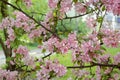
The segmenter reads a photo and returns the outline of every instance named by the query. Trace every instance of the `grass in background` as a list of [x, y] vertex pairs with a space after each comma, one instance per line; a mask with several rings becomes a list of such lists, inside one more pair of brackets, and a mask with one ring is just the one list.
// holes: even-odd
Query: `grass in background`
[[32, 50], [37, 49], [38, 44], [36, 43], [29, 43], [27, 46], [29, 50]]
[[120, 53], [120, 47], [118, 48], [106, 48], [108, 53], [111, 53], [109, 54], [116, 55], [119, 51]]
[[[73, 66], [71, 53], [66, 53], [68, 54], [62, 54], [64, 55], [58, 54], [53, 55], [50, 57], [53, 61], [55, 59], [59, 60], [62, 65], [67, 66]], [[55, 78], [55, 80], [66, 80], [70, 77], [74, 78], [75, 77], [72, 72], [72, 69], [68, 69], [67, 74], [64, 76], [59, 78]]]
[[0, 46], [0, 50], [2, 50], [1, 44]]

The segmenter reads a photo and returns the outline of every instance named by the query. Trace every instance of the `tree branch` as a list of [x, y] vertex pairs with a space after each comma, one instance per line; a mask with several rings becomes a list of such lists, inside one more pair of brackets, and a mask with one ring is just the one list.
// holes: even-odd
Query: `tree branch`
[[52, 53], [48, 53], [50, 54], [44, 56], [44, 57], [41, 58], [44, 59], [50, 56], [51, 54], [52, 56]]
[[75, 16], [69, 17], [66, 16], [66, 17], [62, 19], [72, 19], [81, 17], [94, 12], [96, 10], [91, 10], [93, 11], [90, 11], [84, 14]]
[[91, 64], [93, 65], [81, 66], [70, 66], [66, 67], [69, 69], [70, 68], [88, 68], [97, 66], [106, 67], [107, 67], [120, 68], [120, 65], [110, 64], [106, 64], [96, 63]]
[[8, 2], [3, 0], [1, 0], [2, 2], [8, 5], [17, 10], [21, 12], [31, 19], [36, 23], [42, 27], [46, 30], [51, 33], [56, 37], [59, 39], [60, 39], [58, 35], [53, 32], [41, 24], [41, 22], [39, 22], [34, 18], [25, 12], [20, 8], [19, 8]]

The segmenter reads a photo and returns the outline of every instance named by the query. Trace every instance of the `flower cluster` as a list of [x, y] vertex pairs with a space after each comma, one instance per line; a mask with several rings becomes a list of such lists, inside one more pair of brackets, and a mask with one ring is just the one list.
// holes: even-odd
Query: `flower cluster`
[[20, 28], [18, 29], [22, 28], [25, 32], [29, 33], [35, 26], [34, 21], [33, 21], [26, 16], [26, 15], [21, 12], [15, 11], [14, 14], [16, 15], [16, 19], [15, 19], [8, 17], [4, 18], [0, 24], [0, 28], [1, 30], [6, 29], [7, 33], [8, 36], [6, 41], [5, 42], [5, 46], [6, 44], [9, 49], [10, 47], [10, 43], [14, 41], [16, 39], [16, 35], [17, 37], [15, 30], [14, 32], [15, 28]]
[[52, 9], [56, 8], [57, 6], [58, 0], [49, 0], [48, 3], [49, 7]]
[[62, 0], [60, 4], [60, 8], [61, 6], [60, 11], [60, 12], [64, 13], [69, 11], [72, 7], [72, 0]]
[[86, 23], [89, 28], [95, 28], [97, 24], [96, 20], [92, 17], [90, 17], [86, 19]]
[[119, 15], [120, 13], [120, 0], [101, 0], [104, 4], [106, 7], [108, 11], [112, 11], [115, 15]]
[[35, 67], [35, 61], [34, 57], [33, 57], [29, 55], [28, 55], [24, 57], [23, 60], [24, 64], [32, 68], [33, 70]]
[[65, 67], [62, 65], [58, 63], [60, 62], [56, 61], [46, 61], [44, 67], [42, 64], [41, 69], [41, 70], [37, 72], [37, 79], [40, 80], [48, 80], [53, 77], [55, 76], [60, 77], [60, 76], [64, 76], [66, 72], [66, 67]]
[[63, 39], [62, 41], [58, 41], [60, 40], [55, 37], [51, 37], [48, 41], [44, 42], [43, 48], [47, 49], [51, 52], [53, 52], [55, 47], [56, 49], [57, 47], [58, 51], [62, 51], [60, 52], [65, 53], [69, 50], [71, 50], [77, 48], [78, 44], [78, 42], [76, 38], [76, 34], [74, 33], [70, 33], [72, 34], [69, 34], [67, 39]]
[[20, 45], [17, 49], [16, 51], [15, 49], [15, 53], [18, 53], [24, 55], [22, 56], [27, 56], [28, 55], [28, 51], [27, 47]]
[[102, 40], [105, 45], [109, 47], [118, 47], [120, 39], [120, 32], [119, 31], [115, 31], [110, 29], [102, 29], [101, 32], [103, 35], [103, 36]]
[[114, 61], [115, 64], [119, 64], [120, 62], [120, 60], [119, 56], [120, 58], [120, 53], [118, 53], [113, 57]]
[[35, 26], [34, 21], [30, 19], [24, 14], [21, 12], [15, 11], [14, 14], [16, 15], [16, 19], [14, 23], [15, 27], [20, 28], [21, 28], [26, 32], [30, 32], [32, 28], [33, 29]]
[[11, 71], [7, 70], [9, 71], [0, 69], [0, 80], [5, 80], [3, 79], [8, 80], [16, 80], [17, 78], [18, 72], [16, 71]]
[[87, 10], [85, 6], [80, 2], [76, 2], [78, 3], [75, 3], [75, 11], [79, 14], [85, 14]]

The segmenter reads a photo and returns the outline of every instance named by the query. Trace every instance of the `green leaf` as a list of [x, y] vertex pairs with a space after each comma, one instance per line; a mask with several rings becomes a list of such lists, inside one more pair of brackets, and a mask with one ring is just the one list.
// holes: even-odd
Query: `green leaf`
[[75, 3], [79, 1], [77, 0], [73, 0], [74, 3], [75, 1]]
[[57, 17], [56, 10], [54, 10], [53, 15], [55, 17]]
[[46, 51], [46, 49], [42, 49], [42, 53], [45, 53]]
[[102, 11], [105, 11], [106, 7], [104, 5], [102, 8]]
[[8, 62], [10, 62], [12, 59], [12, 57], [9, 57], [5, 60]]
[[106, 48], [102, 46], [100, 47], [101, 49], [106, 51]]
[[101, 16], [97, 18], [97, 22], [101, 23], [103, 19], [103, 17]]

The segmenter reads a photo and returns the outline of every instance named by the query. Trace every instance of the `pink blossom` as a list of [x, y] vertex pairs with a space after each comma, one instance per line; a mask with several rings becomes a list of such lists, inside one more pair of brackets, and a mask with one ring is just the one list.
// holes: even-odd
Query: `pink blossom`
[[10, 72], [12, 71], [7, 71], [6, 78], [6, 80], [16, 80], [17, 79], [17, 75], [18, 73], [19, 72], [15, 71]]
[[102, 0], [102, 1], [106, 7], [109, 12], [113, 12], [115, 15], [119, 15], [120, 13], [120, 3], [119, 5], [120, 1], [118, 0]]
[[35, 26], [35, 24], [33, 20], [29, 19], [26, 15], [21, 12], [15, 11], [14, 13], [16, 16], [16, 20], [14, 22], [15, 27], [20, 28], [22, 28], [24, 31], [29, 32], [31, 31], [31, 28], [32, 30]]
[[25, 21], [29, 20], [29, 19], [26, 15], [21, 12], [17, 11], [15, 11], [14, 14], [16, 15], [16, 19], [17, 19], [24, 22]]
[[100, 63], [104, 62], [103, 63], [109, 62], [108, 61], [110, 57], [110, 54], [106, 54], [102, 55], [97, 58], [99, 60], [99, 64]]
[[119, 42], [120, 38], [120, 32], [108, 29], [102, 29], [101, 31], [103, 34], [103, 38], [102, 39], [104, 44], [109, 47], [118, 47]]
[[15, 63], [11, 60], [10, 59], [10, 64], [13, 65], [15, 65]]
[[117, 73], [116, 72], [113, 76], [115, 80], [119, 80], [120, 78], [119, 74]]
[[71, 33], [70, 35], [69, 33], [68, 39], [63, 39], [62, 41], [58, 41], [60, 40], [55, 37], [50, 37], [52, 38], [48, 39], [48, 41], [45, 41], [43, 47], [43, 48], [47, 49], [51, 52], [55, 51], [54, 50], [55, 47], [57, 50], [63, 52], [61, 53], [65, 53], [69, 50], [74, 49], [78, 47], [78, 43], [76, 39], [76, 34], [75, 33]]
[[86, 19], [86, 23], [89, 28], [95, 28], [96, 26], [96, 20], [94, 18], [90, 17]]
[[29, 35], [30, 40], [31, 39], [37, 37], [38, 37], [42, 34], [41, 33], [40, 29], [35, 29], [31, 31]]
[[114, 56], [113, 60], [114, 58], [114, 64], [119, 64], [120, 62], [120, 53], [118, 53]]
[[43, 48], [47, 49], [51, 52], [55, 51], [54, 50], [54, 47], [55, 43], [58, 43], [58, 39], [54, 37], [51, 37], [48, 41], [44, 42]]
[[6, 80], [16, 80], [17, 78], [18, 72], [16, 71], [11, 71], [7, 70], [9, 71], [5, 70], [0, 69], [0, 80], [3, 80], [4, 77]]
[[77, 70], [79, 69], [73, 71], [73, 72], [78, 78], [82, 78], [84, 76], [89, 75], [89, 72], [83, 69], [84, 70]]
[[53, 75], [50, 74], [50, 72], [53, 72], [53, 74], [59, 77], [65, 75], [66, 71], [66, 67], [65, 67], [60, 64], [59, 63], [59, 62], [50, 61], [46, 61], [45, 66], [41, 66], [41, 70], [37, 72], [37, 76], [38, 80], [49, 80], [50, 76], [52, 77]]
[[2, 28], [6, 28], [10, 26], [9, 18], [7, 17], [2, 20], [2, 24], [0, 24], [4, 27]]
[[96, 73], [96, 80], [101, 80], [101, 76], [102, 78], [101, 74], [101, 70], [99, 66], [97, 66]]
[[0, 23], [0, 29], [5, 29], [11, 27], [15, 26], [14, 25], [15, 20], [13, 18], [7, 17], [1, 20], [3, 21]]
[[48, 0], [48, 4], [51, 9], [53, 9], [57, 7], [58, 0]]
[[15, 39], [15, 37], [14, 30], [12, 28], [8, 28], [7, 31], [9, 40], [12, 41], [16, 40]]
[[8, 39], [5, 41], [5, 45], [7, 45], [7, 48], [10, 48], [10, 40]]
[[81, 2], [77, 2], [76, 4], [75, 2], [75, 10], [78, 14], [82, 14], [86, 13], [87, 9], [86, 8]]
[[111, 73], [112, 69], [113, 68], [108, 68], [103, 72], [106, 74], [107, 74]]
[[23, 63], [24, 61], [25, 65], [32, 67], [34, 70], [35, 66], [35, 61], [34, 57], [33, 57], [29, 55], [25, 56], [23, 59]]
[[60, 6], [61, 4], [60, 8], [61, 7], [60, 11], [63, 13], [64, 13], [68, 11], [72, 8], [72, 0], [62, 0]]
[[46, 14], [45, 18], [45, 22], [49, 22], [49, 20], [53, 18], [53, 13], [54, 12], [50, 11]]
[[84, 54], [88, 54], [89, 52], [93, 52], [100, 49], [100, 45], [99, 41], [95, 41], [97, 42], [90, 40], [86, 42], [83, 42], [81, 45], [81, 50], [82, 50]]
[[85, 54], [82, 55], [78, 58], [82, 58], [80, 59], [84, 62], [91, 62], [92, 60], [88, 54], [85, 55]]
[[27, 47], [21, 45], [17, 48], [16, 53], [22, 54], [23, 56], [27, 56], [28, 55], [28, 51]]

